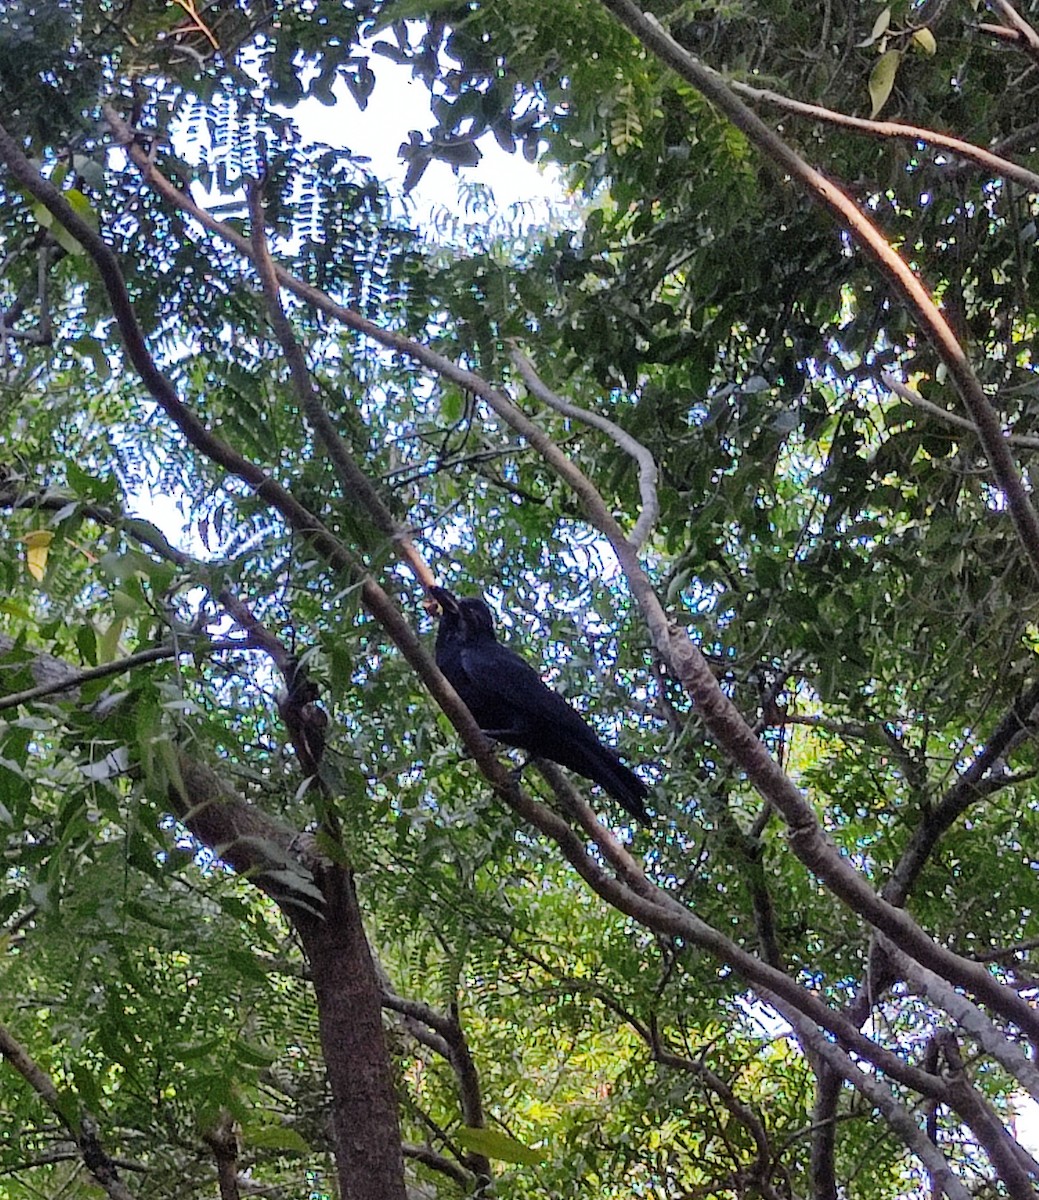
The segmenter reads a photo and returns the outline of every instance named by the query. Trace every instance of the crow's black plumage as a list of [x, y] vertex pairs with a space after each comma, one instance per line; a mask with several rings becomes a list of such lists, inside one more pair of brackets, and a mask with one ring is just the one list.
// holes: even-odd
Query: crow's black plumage
[[487, 736], [536, 756], [554, 761], [597, 783], [639, 821], [649, 822], [644, 804], [649, 788], [622, 762], [614, 750], [602, 744], [590, 726], [563, 698], [549, 688], [525, 661], [496, 640], [491, 611], [482, 598], [456, 597], [447, 589], [435, 587], [430, 590], [442, 609], [436, 644], [436, 661]]

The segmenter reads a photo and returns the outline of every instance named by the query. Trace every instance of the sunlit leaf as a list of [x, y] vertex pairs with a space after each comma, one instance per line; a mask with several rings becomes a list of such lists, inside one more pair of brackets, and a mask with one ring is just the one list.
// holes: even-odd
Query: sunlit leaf
[[463, 1126], [456, 1131], [454, 1135], [457, 1141], [471, 1151], [500, 1161], [526, 1165], [537, 1165], [545, 1160], [546, 1152], [529, 1147], [509, 1136], [499, 1130], [487, 1128], [472, 1128]]
[[32, 578], [38, 582], [42, 581], [46, 573], [50, 545], [54, 538], [54, 532], [45, 530], [36, 530], [25, 536], [24, 541], [26, 548], [25, 560], [28, 571]]
[[871, 72], [869, 80], [869, 89], [872, 105], [870, 118], [875, 118], [884, 106], [889, 98], [894, 85], [901, 59], [901, 53], [896, 50], [890, 50], [881, 56]]
[[912, 35], [912, 42], [927, 55], [932, 56], [936, 53], [937, 45], [935, 37], [929, 28], [923, 27], [914, 31]]

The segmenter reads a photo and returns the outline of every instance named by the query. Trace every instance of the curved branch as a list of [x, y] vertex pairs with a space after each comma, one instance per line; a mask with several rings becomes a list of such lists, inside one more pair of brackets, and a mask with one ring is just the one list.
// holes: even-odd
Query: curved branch
[[620, 449], [636, 460], [639, 472], [639, 487], [642, 505], [638, 519], [627, 538], [634, 550], [638, 551], [652, 533], [659, 511], [659, 501], [657, 493], [658, 468], [650, 450], [613, 421], [597, 413], [586, 410], [565, 400], [554, 392], [541, 380], [529, 358], [513, 343], [509, 355], [532, 395], [561, 414], [607, 433]]
[[404, 1157], [420, 1163], [430, 1169], [445, 1175], [461, 1187], [467, 1189], [471, 1188], [473, 1181], [471, 1173], [460, 1165], [438, 1153], [430, 1147], [413, 1143], [404, 1142], [401, 1147]]
[[1003, 20], [1005, 29], [1012, 40], [1016, 41], [1035, 62], [1039, 65], [1039, 33], [1024, 20], [1008, 0], [988, 0], [989, 5]]
[[461, 1023], [456, 1014], [447, 1015], [420, 1001], [408, 1000], [383, 987], [382, 1002], [384, 1007], [432, 1030], [443, 1045], [433, 1047], [447, 1059], [458, 1078], [463, 1120], [468, 1127], [479, 1128], [485, 1124], [481, 1087], [477, 1070], [471, 1055]]
[[[941, 406], [928, 400], [887, 372], [882, 372], [881, 379], [884, 385], [905, 401], [953, 426], [967, 430], [978, 437], [978, 431], [972, 420], [950, 412]], [[1005, 438], [1009, 443], [1031, 449], [1039, 449], [1039, 437], [1009, 433]]]
[[895, 122], [870, 120], [849, 115], [817, 105], [798, 101], [768, 89], [761, 89], [733, 79], [729, 85], [733, 91], [751, 101], [761, 101], [796, 115], [822, 121], [840, 128], [852, 129], [881, 139], [904, 138], [949, 150], [960, 158], [973, 162], [994, 174], [1021, 184], [1032, 192], [1039, 191], [1039, 174], [969, 142], [926, 128]]

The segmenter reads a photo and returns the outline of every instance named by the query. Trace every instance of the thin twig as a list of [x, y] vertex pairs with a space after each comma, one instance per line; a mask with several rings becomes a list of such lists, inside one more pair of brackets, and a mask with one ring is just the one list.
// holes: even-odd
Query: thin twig
[[206, 652], [236, 650], [251, 647], [247, 640], [228, 642], [214, 642], [207, 639], [200, 642], [194, 642], [191, 646], [171, 645], [153, 647], [107, 663], [72, 674], [67, 680], [52, 681], [19, 692], [0, 695], [0, 712], [9, 709], [38, 700], [47, 696], [77, 689], [87, 682], [125, 673], [143, 664], [177, 657], [181, 655], [198, 653], [200, 649]]

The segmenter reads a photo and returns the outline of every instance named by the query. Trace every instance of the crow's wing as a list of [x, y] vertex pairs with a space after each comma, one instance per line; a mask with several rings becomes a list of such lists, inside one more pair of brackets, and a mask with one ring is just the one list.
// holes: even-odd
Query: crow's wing
[[466, 685], [460, 691], [482, 729], [499, 741], [564, 765], [600, 785], [637, 819], [645, 823], [649, 818], [644, 803], [649, 791], [646, 785], [622, 762], [616, 751], [600, 742], [592, 727], [560, 696], [543, 682], [537, 672], [513, 652], [490, 639], [462, 648], [460, 657]]
[[483, 731], [497, 740], [564, 765], [599, 784], [637, 819], [647, 824], [649, 818], [644, 803], [649, 789], [621, 760], [616, 751], [600, 742], [592, 727], [564, 699], [545, 684], [535, 670], [511, 650], [489, 639], [459, 648], [458, 658], [450, 664], [460, 670], [462, 686], [457, 688]]
[[527, 745], [529, 738], [541, 743], [547, 737], [553, 744], [557, 739], [598, 740], [590, 726], [565, 700], [545, 684], [536, 671], [507, 647], [488, 640], [461, 648], [461, 664], [466, 676], [467, 690], [474, 700], [468, 704], [482, 727], [503, 741], [548, 757], [554, 756], [539, 744]]

